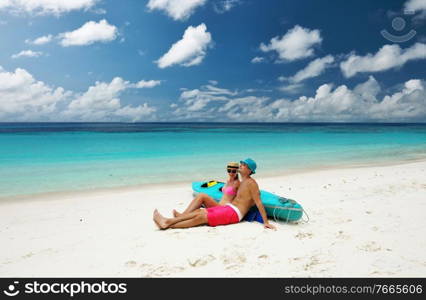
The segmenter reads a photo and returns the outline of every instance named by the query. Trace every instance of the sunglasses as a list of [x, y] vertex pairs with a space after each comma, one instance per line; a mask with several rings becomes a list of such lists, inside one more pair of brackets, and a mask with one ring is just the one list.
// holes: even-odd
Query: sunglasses
[[233, 174], [237, 173], [237, 169], [232, 169], [228, 168], [227, 171], [229, 173], [233, 173]]

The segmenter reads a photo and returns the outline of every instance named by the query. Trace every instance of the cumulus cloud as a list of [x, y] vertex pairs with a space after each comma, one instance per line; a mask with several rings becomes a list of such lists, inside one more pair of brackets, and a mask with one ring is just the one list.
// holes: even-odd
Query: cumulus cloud
[[139, 121], [155, 112], [157, 108], [150, 107], [147, 103], [134, 107], [128, 105], [126, 106], [122, 106], [120, 96], [124, 91], [130, 88], [140, 88], [147, 87], [139, 83], [133, 84], [119, 77], [115, 77], [110, 83], [102, 82], [97, 82], [84, 93], [78, 96], [70, 102], [66, 110], [62, 112], [62, 116], [66, 119], [69, 119], [83, 121], [99, 121], [106, 120], [129, 119], [132, 121]]
[[165, 68], [177, 64], [188, 67], [200, 64], [205, 57], [207, 48], [211, 45], [212, 41], [211, 34], [207, 30], [207, 26], [203, 23], [196, 27], [189, 26], [184, 33], [182, 39], [173, 44], [166, 54], [165, 54], [156, 62], [159, 68]]
[[300, 82], [309, 78], [316, 77], [320, 75], [324, 72], [326, 68], [330, 67], [334, 61], [334, 57], [331, 55], [324, 56], [326, 57], [316, 59], [312, 61], [303, 69], [299, 71], [293, 76], [289, 78], [290, 81], [296, 83]]
[[406, 2], [405, 1], [404, 8], [405, 10], [410, 11], [419, 11], [426, 10], [426, 1], [424, 0], [410, 0]]
[[121, 94], [128, 89], [152, 87], [154, 84], [149, 81], [142, 81], [135, 83], [128, 82], [119, 77], [114, 78], [110, 83], [98, 82], [93, 86], [89, 87], [87, 91], [83, 93], [77, 93], [70, 91], [65, 91], [62, 87], [54, 88], [49, 86], [41, 81], [37, 81], [28, 71], [19, 68], [12, 72], [8, 72], [0, 67], [0, 121], [136, 121], [155, 118], [156, 108], [150, 106], [146, 103], [137, 106], [123, 105], [120, 98]]
[[426, 59], [426, 44], [422, 43], [417, 43], [410, 47], [411, 48], [401, 49], [397, 44], [383, 46], [376, 54], [368, 54], [364, 56], [359, 56], [354, 54], [350, 54], [345, 61], [341, 62], [340, 67], [345, 77], [351, 77], [362, 72], [378, 72], [403, 66], [407, 61], [413, 60]]
[[111, 25], [104, 19], [98, 22], [90, 21], [86, 23], [82, 26], [74, 31], [61, 33], [58, 37], [61, 39], [60, 44], [65, 47], [72, 46], [79, 46], [88, 45], [92, 44], [96, 42], [104, 42], [104, 43], [112, 41], [116, 39], [118, 35], [118, 29], [113, 25]]
[[265, 61], [266, 60], [262, 57], [254, 57], [251, 61], [251, 63], [260, 63]]
[[54, 88], [47, 85], [43, 81], [38, 81], [29, 73], [25, 69], [18, 68], [13, 72], [7, 72], [0, 66], [0, 121], [20, 121], [43, 120], [48, 120], [56, 110], [57, 104], [65, 100], [70, 96], [70, 92], [66, 92], [62, 87]]
[[424, 80], [416, 79], [411, 79], [400, 85], [397, 92], [381, 96], [384, 92], [374, 77], [370, 76], [368, 80], [357, 85], [352, 90], [344, 84], [336, 87], [332, 84], [324, 84], [318, 87], [313, 96], [303, 96], [293, 99], [289, 98], [273, 99], [269, 97], [248, 95], [241, 98], [238, 94], [231, 95], [218, 95], [220, 101], [212, 102], [218, 105], [209, 105], [195, 102], [200, 94], [200, 90], [187, 91], [186, 98], [195, 100], [189, 104], [198, 105], [191, 111], [186, 110], [186, 106], [177, 108], [181, 118], [200, 118], [224, 121], [258, 121], [281, 122], [395, 122], [424, 122], [426, 118], [426, 84]]
[[24, 50], [16, 54], [14, 54], [10, 57], [14, 59], [22, 57], [38, 57], [42, 55], [44, 53], [35, 51], [29, 50]]
[[409, 0], [404, 3], [404, 11], [406, 12], [415, 13], [413, 14], [418, 13], [412, 19], [413, 23], [418, 25], [419, 27], [423, 23], [426, 18], [426, 1], [424, 0]]
[[[251, 109], [251, 114], [240, 115], [240, 120], [259, 120], [261, 115], [268, 116], [262, 120], [277, 121], [292, 121], [299, 122], [322, 121], [326, 122], [331, 121], [347, 121], [351, 122], [366, 121], [394, 122], [415, 121], [424, 121], [426, 117], [426, 103], [425, 82], [418, 79], [414, 79], [406, 81], [401, 90], [391, 95], [387, 95], [380, 99], [377, 96], [381, 90], [379, 84], [372, 76], [365, 82], [358, 85], [351, 91], [345, 84], [334, 88], [332, 84], [325, 84], [320, 86], [317, 90], [315, 96], [311, 97], [302, 96], [295, 100], [287, 99], [278, 99], [267, 104], [257, 101], [252, 101], [253, 105], [245, 104], [246, 109]], [[228, 115], [231, 119], [234, 114], [232, 113]]]
[[54, 15], [58, 16], [72, 11], [79, 10], [87, 10], [91, 8], [100, 0], [35, 0], [2, 0], [0, 3], [0, 10], [8, 11], [15, 14], [18, 13], [26, 13], [40, 15]]
[[185, 20], [189, 18], [189, 16], [193, 14], [196, 8], [201, 6], [205, 4], [207, 0], [150, 0], [147, 5], [147, 6], [150, 11], [155, 10], [159, 10], [165, 12], [167, 15], [175, 20]]
[[28, 44], [39, 45], [43, 45], [48, 43], [52, 41], [53, 37], [50, 33], [49, 35], [43, 36], [37, 38], [32, 41], [30, 40], [29, 40], [24, 41]]
[[269, 44], [265, 45], [264, 43], [261, 43], [260, 48], [262, 52], [276, 51], [279, 57], [279, 62], [288, 61], [292, 61], [308, 57], [314, 55], [314, 46], [318, 45], [322, 42], [322, 38], [318, 29], [312, 30], [297, 25], [291, 29], [284, 35], [281, 38], [277, 36], [271, 39]]

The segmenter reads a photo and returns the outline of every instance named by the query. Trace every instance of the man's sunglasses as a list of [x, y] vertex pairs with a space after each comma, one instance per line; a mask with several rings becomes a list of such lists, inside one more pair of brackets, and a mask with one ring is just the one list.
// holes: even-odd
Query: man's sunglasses
[[237, 169], [232, 169], [228, 168], [227, 171], [229, 173], [233, 173], [233, 174], [237, 173]]

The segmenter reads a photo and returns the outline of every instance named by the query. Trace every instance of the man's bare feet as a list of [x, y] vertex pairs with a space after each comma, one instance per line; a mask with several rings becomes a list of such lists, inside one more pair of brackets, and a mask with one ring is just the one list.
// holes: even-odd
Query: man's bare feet
[[157, 209], [154, 210], [153, 219], [154, 221], [159, 228], [160, 229], [167, 229], [168, 226], [166, 221], [168, 220], [160, 214]]
[[178, 217], [182, 215], [182, 213], [179, 213], [177, 210], [173, 209], [173, 215], [174, 217]]

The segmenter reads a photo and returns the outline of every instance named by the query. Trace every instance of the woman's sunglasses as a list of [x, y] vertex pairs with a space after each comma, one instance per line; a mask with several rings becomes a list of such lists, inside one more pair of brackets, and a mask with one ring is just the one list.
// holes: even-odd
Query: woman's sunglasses
[[228, 168], [227, 171], [229, 173], [233, 173], [233, 174], [237, 173], [237, 169], [232, 169]]

